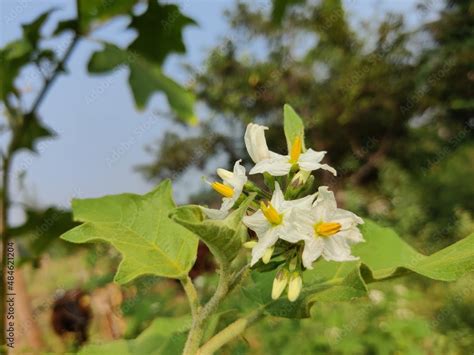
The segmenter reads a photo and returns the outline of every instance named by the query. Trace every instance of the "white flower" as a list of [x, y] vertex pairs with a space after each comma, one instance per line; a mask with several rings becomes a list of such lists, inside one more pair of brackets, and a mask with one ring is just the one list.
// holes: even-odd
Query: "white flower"
[[274, 192], [271, 201], [268, 203], [261, 202], [261, 209], [249, 216], [244, 216], [243, 223], [257, 234], [258, 242], [252, 250], [252, 258], [251, 265], [253, 265], [267, 253], [266, 257], [269, 261], [268, 255], [272, 250], [272, 248], [279, 238], [289, 241], [297, 239], [299, 234], [292, 222], [296, 220], [296, 213], [301, 210], [310, 212], [311, 206], [314, 199], [314, 194], [297, 200], [289, 201], [285, 201], [280, 186], [276, 183]]
[[256, 124], [251, 123], [247, 126], [244, 138], [245, 143], [248, 153], [252, 160], [256, 163], [270, 158], [270, 152], [267, 145], [265, 137], [265, 130], [268, 130], [268, 127], [263, 126]]
[[267, 172], [274, 176], [283, 176], [289, 173], [293, 165], [297, 165], [300, 169], [308, 172], [319, 169], [323, 169], [329, 171], [335, 175], [337, 174], [335, 169], [326, 164], [320, 164], [326, 153], [325, 151], [319, 152], [309, 149], [302, 154], [302, 141], [300, 135], [296, 138], [288, 155], [280, 155], [269, 150], [266, 141], [264, 131], [269, 127], [261, 126], [256, 124], [250, 123], [247, 127], [245, 135], [245, 145], [250, 156], [256, 164], [250, 171], [250, 174], [254, 174]]
[[[297, 228], [302, 234], [299, 240], [303, 239], [305, 244], [302, 256], [303, 265], [308, 269], [312, 269], [312, 263], [321, 256], [328, 261], [348, 261], [359, 259], [351, 254], [351, 245], [359, 242], [363, 242], [364, 240], [357, 226], [358, 224], [362, 224], [363, 220], [351, 212], [338, 208], [333, 193], [329, 191], [325, 185], [318, 188], [318, 196], [310, 213], [303, 213], [298, 214]], [[296, 238], [293, 242], [299, 241]]]
[[214, 182], [209, 185], [223, 196], [222, 203], [220, 209], [213, 209], [201, 207], [204, 213], [211, 219], [221, 219], [225, 218], [240, 196], [243, 190], [243, 188], [248, 179], [246, 175], [245, 167], [240, 164], [241, 160], [238, 160], [234, 165], [233, 172], [221, 168], [217, 169], [217, 173], [224, 183]]

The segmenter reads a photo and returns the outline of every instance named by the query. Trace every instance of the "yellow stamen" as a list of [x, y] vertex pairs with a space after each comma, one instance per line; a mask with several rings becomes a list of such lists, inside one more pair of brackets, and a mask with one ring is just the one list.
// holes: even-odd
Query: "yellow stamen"
[[291, 148], [290, 157], [290, 163], [294, 164], [298, 162], [299, 157], [301, 153], [302, 147], [302, 141], [300, 136], [298, 135], [295, 139]]
[[233, 196], [234, 192], [232, 188], [233, 187], [228, 186], [218, 182], [213, 182], [212, 184], [211, 182], [211, 187], [216, 191], [223, 196], [228, 198]]
[[272, 224], [277, 225], [281, 223], [282, 221], [282, 215], [277, 212], [276, 209], [272, 206], [270, 202], [269, 201], [267, 206], [262, 200], [260, 203], [261, 210], [268, 221]]
[[325, 237], [329, 237], [337, 233], [341, 230], [341, 224], [340, 224], [336, 222], [322, 222], [315, 224], [314, 227], [315, 232], [318, 236]]

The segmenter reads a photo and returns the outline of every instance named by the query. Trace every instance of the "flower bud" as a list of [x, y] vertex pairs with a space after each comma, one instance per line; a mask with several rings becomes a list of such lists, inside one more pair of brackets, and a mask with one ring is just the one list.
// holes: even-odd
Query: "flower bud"
[[248, 241], [244, 243], [243, 242], [243, 247], [248, 249], [252, 249], [257, 245], [257, 241], [251, 240], [252, 241]]
[[290, 185], [295, 188], [299, 188], [304, 186], [309, 177], [311, 173], [309, 171], [299, 170], [292, 179]]
[[270, 247], [266, 249], [265, 253], [262, 258], [262, 262], [265, 264], [267, 264], [270, 260], [272, 256], [274, 249], [274, 247]]
[[271, 296], [273, 300], [275, 300], [279, 298], [285, 289], [288, 283], [289, 278], [289, 274], [288, 270], [284, 268], [279, 271], [278, 272], [275, 277], [273, 283], [272, 291], [272, 295]]
[[301, 292], [302, 286], [302, 279], [299, 273], [297, 272], [293, 272], [290, 277], [289, 281], [288, 290], [288, 301], [293, 302], [297, 300]]
[[289, 266], [289, 271], [295, 271], [297, 266], [298, 259], [299, 258], [295, 257], [290, 261]]

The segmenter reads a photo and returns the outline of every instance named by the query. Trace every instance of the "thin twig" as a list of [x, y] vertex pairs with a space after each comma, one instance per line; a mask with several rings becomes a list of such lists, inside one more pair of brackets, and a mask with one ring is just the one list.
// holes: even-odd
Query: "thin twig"
[[46, 95], [49, 91], [52, 85], [55, 81], [67, 62], [76, 46], [78, 43], [81, 36], [80, 31], [80, 22], [81, 18], [79, 0], [76, 0], [76, 10], [77, 14], [76, 27], [74, 30], [74, 36], [65, 53], [62, 59], [58, 63], [52, 75], [47, 78], [44, 83], [43, 87], [38, 96], [34, 102], [29, 112], [29, 114], [36, 112]]
[[61, 61], [57, 65], [52, 75], [45, 80], [43, 87], [38, 96], [34, 102], [30, 110], [30, 114], [36, 112], [46, 95], [49, 91], [52, 85], [55, 81], [61, 72], [62, 72], [65, 65], [79, 41], [80, 35], [76, 32], [72, 40]]

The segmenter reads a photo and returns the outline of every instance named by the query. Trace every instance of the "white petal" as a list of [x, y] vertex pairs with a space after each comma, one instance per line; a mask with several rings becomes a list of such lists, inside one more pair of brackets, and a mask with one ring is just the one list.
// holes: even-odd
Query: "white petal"
[[228, 215], [229, 211], [218, 209], [213, 209], [202, 207], [201, 208], [202, 210], [207, 217], [211, 219], [218, 220], [219, 220], [223, 219]]
[[308, 149], [308, 150], [300, 155], [298, 161], [299, 166], [304, 170], [309, 171], [315, 170], [316, 169], [311, 167], [315, 164], [319, 164], [324, 157], [326, 153], [326, 151], [317, 152], [312, 149]]
[[314, 261], [318, 259], [321, 255], [323, 251], [324, 246], [322, 238], [316, 238], [308, 238], [305, 243], [302, 255], [302, 262], [304, 267], [308, 269], [313, 269], [312, 265]]
[[330, 172], [335, 176], [337, 176], [337, 171], [332, 167], [327, 164], [320, 164], [320, 167], [319, 168]]
[[265, 253], [267, 249], [268, 248], [274, 245], [278, 239], [278, 235], [275, 232], [275, 228], [270, 228], [267, 232], [262, 235], [258, 235], [259, 239], [258, 243], [257, 244], [252, 250], [252, 255], [251, 266], [253, 266]]
[[234, 194], [232, 197], [228, 198], [224, 197], [222, 200], [221, 210], [228, 211], [232, 208], [239, 197], [240, 196], [240, 192], [238, 195], [234, 190]]
[[299, 229], [297, 229], [295, 225], [291, 223], [285, 222], [283, 222], [280, 226], [274, 227], [277, 231], [278, 237], [283, 240], [287, 241], [291, 243], [296, 243], [306, 238], [306, 237], [303, 230]]
[[246, 176], [246, 171], [245, 167], [242, 166], [241, 163], [242, 160], [240, 159], [241, 160], [237, 160], [234, 165], [233, 172], [234, 176], [238, 176], [241, 177]]
[[284, 196], [278, 182], [275, 182], [275, 189], [272, 196], [271, 201], [271, 203], [275, 209], [279, 212], [282, 212], [285, 203]]
[[232, 187], [234, 191], [234, 197], [235, 195], [237, 200], [238, 198], [242, 192], [244, 186], [248, 179], [246, 175], [246, 171], [244, 166], [240, 165], [241, 160], [238, 160], [234, 165], [233, 173], [231, 178], [229, 179], [225, 179], [224, 181]]
[[280, 154], [273, 153], [271, 158], [267, 159], [257, 162], [255, 166], [250, 170], [249, 174], [254, 174], [267, 172], [273, 176], [282, 176], [286, 175], [290, 172], [292, 164], [288, 162], [289, 160], [288, 156], [278, 155]]
[[310, 213], [311, 207], [316, 196], [316, 192], [315, 194], [309, 195], [299, 199], [295, 200], [285, 201], [284, 207], [287, 208], [297, 208], [301, 210], [307, 210], [308, 213]]
[[357, 227], [353, 227], [349, 229], [344, 231], [339, 232], [345, 239], [349, 244], [354, 244], [366, 241], [363, 238], [362, 234], [358, 228]]
[[293, 224], [298, 231], [303, 234], [307, 235], [309, 237], [313, 237], [314, 233], [314, 229], [313, 227], [315, 223], [313, 216], [306, 210], [302, 210], [296, 207], [292, 212], [292, 216], [294, 216]]
[[318, 238], [323, 240], [324, 245], [324, 249], [322, 255], [326, 260], [331, 261], [340, 261], [338, 262], [356, 260], [359, 258], [351, 255], [351, 251], [350, 246], [347, 242], [343, 236], [339, 234], [334, 235], [330, 237]]
[[311, 149], [308, 149], [306, 152], [301, 154], [298, 160], [298, 164], [301, 169], [307, 171], [312, 171], [320, 169], [328, 170], [335, 175], [338, 175], [335, 169], [326, 164], [319, 164], [324, 157], [326, 153], [325, 151], [318, 152]]
[[270, 223], [268, 222], [263, 213], [261, 210], [259, 210], [253, 214], [249, 216], [244, 216], [243, 218], [243, 222], [246, 226], [254, 231], [257, 235], [257, 236], [262, 235], [271, 227]]
[[269, 150], [266, 142], [265, 135], [264, 131], [268, 129], [268, 127], [263, 126], [256, 124], [251, 123], [247, 126], [244, 138], [245, 144], [249, 155], [254, 162], [257, 163], [262, 160], [270, 158]]
[[226, 181], [232, 179], [234, 175], [234, 173], [222, 168], [218, 168], [216, 171], [218, 176], [224, 181]]
[[337, 209], [337, 204], [333, 192], [329, 191], [327, 186], [320, 186], [318, 189], [318, 196], [314, 204], [313, 214], [318, 217], [318, 219], [326, 221], [330, 221], [330, 217], [335, 213]]

